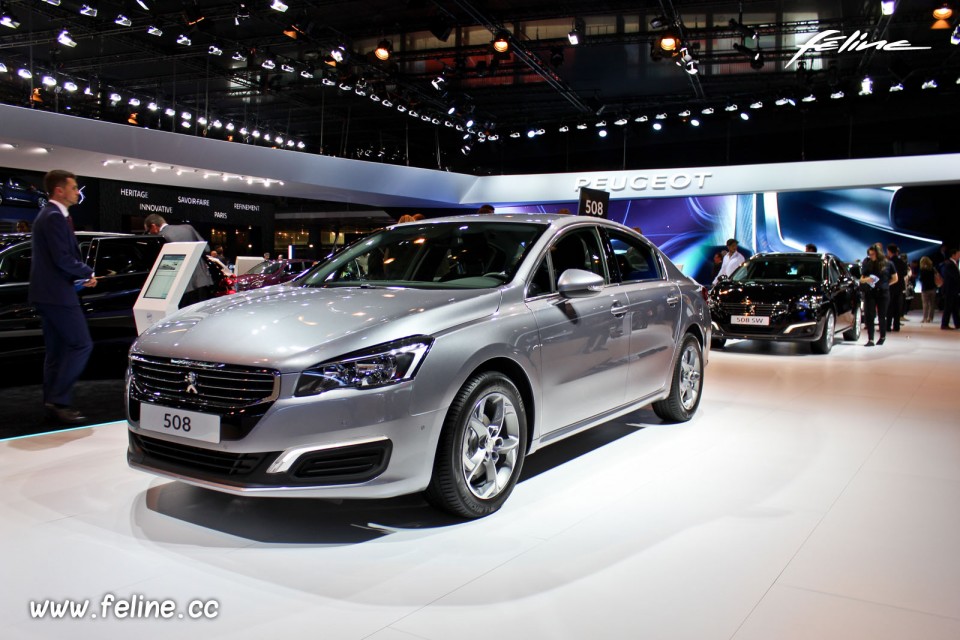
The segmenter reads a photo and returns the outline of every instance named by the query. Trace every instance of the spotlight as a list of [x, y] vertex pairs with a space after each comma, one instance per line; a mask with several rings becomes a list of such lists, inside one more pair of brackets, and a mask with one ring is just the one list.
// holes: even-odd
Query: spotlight
[[231, 57], [232, 60], [239, 62], [246, 62], [247, 58], [245, 54], [240, 51], [235, 51]]
[[736, 19], [731, 18], [728, 23], [731, 28], [739, 32], [743, 37], [751, 39], [755, 41], [759, 38], [758, 32], [753, 28], [744, 25]]
[[288, 73], [294, 73], [295, 70], [293, 66], [289, 64], [285, 63], [284, 63], [282, 64], [281, 65], [281, 71]]
[[13, 29], [19, 28], [20, 22], [13, 14], [3, 9], [0, 13], [0, 25]]
[[235, 126], [233, 122], [228, 122], [225, 126], [226, 130], [231, 132], [235, 130]]
[[753, 109], [761, 109], [763, 106], [763, 102], [758, 100], [750, 104], [750, 108]]
[[208, 54], [215, 56], [221, 56], [224, 50], [213, 44], [208, 47]]
[[223, 127], [222, 122], [219, 120], [214, 120], [211, 125], [214, 129], [219, 129]]
[[73, 48], [77, 46], [77, 43], [70, 36], [67, 30], [62, 30], [57, 39], [60, 44], [64, 46]]
[[700, 126], [700, 122], [698, 119], [694, 118], [690, 120], [690, 124], [695, 127], [699, 127]]
[[691, 110], [687, 109], [677, 114], [679, 117], [684, 118], [689, 117], [691, 114]]
[[676, 50], [680, 41], [674, 36], [670, 34], [666, 34], [660, 38], [659, 46], [662, 51], [668, 52], [672, 52]]
[[164, 115], [171, 118], [175, 116], [176, 114], [175, 110], [169, 107], [164, 110]]
[[724, 107], [725, 111], [730, 112], [734, 112], [738, 110], [738, 105], [735, 103], [731, 103]]
[[156, 112], [159, 108], [158, 104], [155, 102], [151, 102], [147, 104], [147, 109], [152, 112]]
[[682, 46], [679, 52], [679, 56], [676, 62], [676, 64], [685, 70], [690, 75], [694, 75], [698, 73], [699, 69], [698, 66], [700, 62], [690, 54], [688, 46]]
[[711, 115], [715, 113], [715, 109], [712, 107], [706, 107], [700, 112], [704, 115]]
[[537, 132], [533, 129], [531, 129], [527, 131], [527, 137], [531, 139], [535, 137]]
[[652, 126], [653, 130], [658, 131], [662, 130], [663, 126], [660, 122], [654, 122]]
[[191, 123], [188, 121], [185, 120], [181, 122], [181, 127], [187, 129], [191, 127]]
[[664, 16], [658, 16], [650, 19], [650, 25], [651, 29], [661, 29], [669, 25], [669, 20]]
[[120, 102], [123, 98], [119, 94], [114, 92], [109, 95], [109, 100], [113, 103], [115, 104]]
[[132, 107], [139, 107], [141, 103], [141, 102], [138, 98], [134, 97], [133, 97], [129, 99], [128, 104]]
[[666, 113], [659, 113], [655, 116], [656, 120], [664, 120], [668, 117]]
[[603, 138], [607, 137], [608, 133], [606, 129], [605, 128], [601, 128], [598, 132], [598, 136], [602, 138]]
[[597, 128], [601, 128], [606, 127], [607, 124], [605, 120], [599, 120], [595, 125]]
[[437, 90], [440, 91], [442, 90], [446, 83], [446, 79], [442, 76], [438, 76], [431, 81], [432, 86]]
[[904, 87], [902, 83], [899, 82], [895, 84], [890, 86], [889, 91], [890, 92], [900, 92], [904, 90]]
[[60, 6], [61, 2], [61, 0], [42, 0], [45, 2], [53, 6]]
[[306, 145], [305, 144], [303, 141], [299, 141], [296, 145], [298, 149], [304, 149]]
[[509, 133], [509, 137], [515, 139], [520, 138], [521, 135], [520, 132], [516, 131]]
[[564, 125], [559, 128], [559, 132], [561, 133], [565, 133], [569, 132], [570, 129], [568, 125]]
[[466, 122], [465, 121], [465, 125], [467, 128], [471, 128], [474, 126], [475, 122], [472, 118], [468, 118]]
[[44, 86], [51, 87], [56, 86], [57, 82], [52, 76], [42, 76], [41, 82]]
[[864, 96], [871, 95], [873, 92], [873, 80], [868, 76], [863, 78], [861, 82], [861, 87], [859, 95]]
[[647, 115], [641, 115], [636, 117], [634, 121], [640, 123], [645, 122], [649, 119]]
[[266, 58], [261, 65], [263, 69], [272, 70], [276, 68], [276, 64], [274, 60], [270, 58]]
[[381, 40], [374, 52], [376, 59], [383, 61], [387, 61], [390, 59], [392, 51], [392, 44], [387, 40]]
[[928, 89], [935, 89], [939, 87], [935, 79], [931, 79], [926, 81], [922, 84], [921, 88], [925, 90]]
[[178, 36], [176, 42], [179, 44], [185, 46], [189, 46], [193, 43], [188, 36], [184, 34]]
[[130, 18], [129, 18], [123, 14], [119, 14], [114, 21], [117, 25], [124, 27], [128, 27], [132, 26], [132, 22]]
[[754, 69], [760, 70], [764, 65], [764, 60], [762, 51], [759, 49], [752, 49], [743, 45], [738, 43], [734, 43], [733, 48], [740, 53], [745, 56], [750, 60], [750, 66]]
[[[246, 136], [250, 133], [246, 127], [241, 127], [239, 131], [240, 135]], [[268, 141], [270, 140], [269, 136], [265, 137]]]
[[619, 126], [623, 126], [627, 124], [629, 120], [625, 117], [621, 117], [614, 121], [615, 125]]
[[150, 25], [147, 30], [147, 34], [159, 37], [163, 35], [163, 31], [159, 28], [153, 25]]
[[17, 73], [20, 78], [27, 80], [32, 79], [33, 75], [31, 71], [25, 68], [20, 68]]
[[347, 52], [346, 45], [340, 43], [338, 46], [331, 50], [330, 55], [336, 63], [343, 63], [347, 56]]
[[381, 103], [383, 107], [392, 108], [395, 104], [390, 100], [388, 98], [384, 98]]
[[575, 127], [579, 130], [586, 130], [588, 127], [586, 123], [578, 123]]
[[838, 90], [830, 94], [831, 99], [840, 99], [844, 98], [845, 94], [842, 90]]
[[201, 116], [197, 121], [200, 126], [206, 126], [208, 122], [207, 118]]
[[951, 35], [950, 40], [951, 44], [956, 45], [960, 44], [960, 23], [954, 29]]
[[580, 41], [580, 32], [575, 28], [569, 32], [567, 37], [570, 44], [574, 46], [578, 45]]
[[944, 3], [943, 5], [933, 10], [933, 17], [937, 20], [947, 20], [953, 16], [953, 12], [948, 4]]
[[741, 112], [740, 114], [740, 118], [745, 121], [749, 121], [750, 117], [749, 113], [745, 112]]
[[895, 0], [882, 0], [880, 3], [881, 7], [881, 11], [882, 15], [887, 16], [893, 15], [895, 8]]
[[71, 81], [66, 81], [63, 86], [65, 90], [71, 93], [76, 92], [79, 88], [77, 84]]
[[87, 4], [82, 4], [80, 11], [81, 15], [92, 17], [96, 17], [98, 12], [97, 8], [91, 6]]
[[280, 12], [286, 12], [288, 9], [288, 5], [284, 4], [281, 0], [273, 0], [271, 5], [271, 9]]
[[253, 138], [258, 139], [261, 137], [261, 133], [258, 129], [254, 129], [251, 134]]
[[279, 145], [283, 145], [284, 140], [281, 135], [277, 135], [274, 140], [275, 144]]
[[143, 10], [148, 12], [151, 10], [146, 1], [147, 0], [136, 0], [136, 2]]
[[816, 101], [817, 100], [816, 96], [812, 93], [809, 94], [800, 100], [805, 103], [811, 103]]
[[509, 33], [502, 30], [497, 33], [495, 38], [492, 43], [494, 51], [500, 54], [504, 54], [508, 52], [510, 48], [509, 37]]

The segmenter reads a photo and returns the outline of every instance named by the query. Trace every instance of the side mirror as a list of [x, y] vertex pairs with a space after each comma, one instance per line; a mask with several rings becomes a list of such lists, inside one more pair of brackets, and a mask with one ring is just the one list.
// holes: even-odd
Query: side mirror
[[589, 297], [597, 294], [601, 291], [604, 284], [603, 277], [594, 273], [588, 271], [577, 269], [568, 269], [563, 272], [558, 280], [558, 291], [560, 295], [566, 298], [574, 298]]
[[718, 276], [717, 283], [723, 282], [730, 281], [730, 276], [725, 274]]

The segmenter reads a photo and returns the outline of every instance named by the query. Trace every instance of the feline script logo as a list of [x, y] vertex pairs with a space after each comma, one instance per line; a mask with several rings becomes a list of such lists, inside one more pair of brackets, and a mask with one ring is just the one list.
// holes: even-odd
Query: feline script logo
[[925, 50], [932, 48], [928, 46], [913, 46], [906, 40], [899, 40], [891, 42], [884, 40], [879, 40], [872, 42], [867, 41], [868, 33], [858, 30], [849, 36], [845, 36], [838, 30], [826, 30], [815, 35], [802, 45], [795, 55], [791, 58], [785, 66], [787, 68], [807, 52], [811, 50], [819, 52], [836, 50], [837, 53], [856, 51], [862, 51], [872, 48], [884, 51], [894, 51]]

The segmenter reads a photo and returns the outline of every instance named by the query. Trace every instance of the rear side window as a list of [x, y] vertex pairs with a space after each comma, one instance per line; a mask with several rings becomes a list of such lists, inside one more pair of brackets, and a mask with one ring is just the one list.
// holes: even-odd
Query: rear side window
[[100, 277], [136, 273], [150, 271], [159, 249], [159, 244], [130, 238], [121, 240], [101, 240], [95, 246], [95, 276]]
[[0, 284], [27, 283], [29, 279], [31, 260], [31, 248], [28, 243], [25, 246], [13, 249], [5, 254], [0, 261]]
[[614, 263], [610, 271], [619, 273], [620, 282], [635, 282], [658, 279], [662, 277], [659, 268], [659, 264], [653, 249], [641, 240], [617, 230], [605, 230], [609, 241], [609, 245], [612, 255], [610, 262]]

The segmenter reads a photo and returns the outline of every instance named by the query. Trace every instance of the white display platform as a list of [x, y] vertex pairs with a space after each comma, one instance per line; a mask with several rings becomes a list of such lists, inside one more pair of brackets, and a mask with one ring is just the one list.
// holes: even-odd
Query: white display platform
[[265, 260], [262, 256], [238, 256], [235, 262], [235, 267], [236, 275], [243, 275], [247, 273], [255, 266]]
[[[0, 442], [0, 627], [7, 638], [163, 639], [270, 638], [296, 634], [335, 640], [625, 640], [851, 640], [954, 640], [960, 636], [960, 434], [956, 380], [960, 335], [911, 322], [880, 347], [838, 343], [829, 356], [811, 356], [805, 347], [736, 342], [711, 355], [700, 413], [686, 425], [662, 425], [648, 409], [542, 450], [527, 460], [522, 481], [502, 511], [482, 521], [462, 522], [438, 514], [415, 497], [377, 503], [241, 498], [218, 494], [131, 470], [125, 463], [126, 431], [123, 423]], [[217, 600], [220, 614], [214, 620], [36, 620], [29, 617], [30, 600], [90, 599], [98, 606], [105, 594], [174, 600], [181, 607], [193, 599]]]

